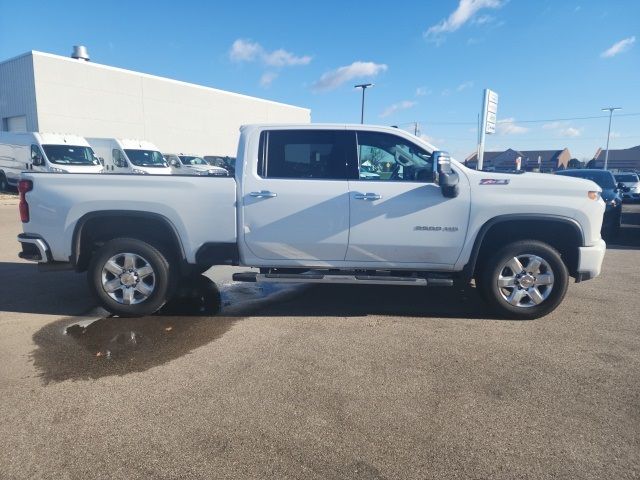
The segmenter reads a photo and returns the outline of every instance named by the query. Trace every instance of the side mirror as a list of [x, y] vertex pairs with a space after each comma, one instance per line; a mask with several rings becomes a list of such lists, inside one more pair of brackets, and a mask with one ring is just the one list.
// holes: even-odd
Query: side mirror
[[98, 161], [104, 168], [105, 163], [104, 158], [100, 157], [98, 157]]
[[34, 155], [32, 159], [32, 164], [35, 166], [42, 166], [44, 165], [44, 161], [43, 157], [39, 154], [35, 155]]
[[443, 196], [449, 198], [454, 198], [458, 196], [459, 192], [459, 175], [451, 168], [451, 157], [447, 152], [439, 151], [435, 151], [433, 154], [434, 176], [441, 188]]
[[180, 162], [179, 162], [175, 159], [171, 159], [169, 163], [172, 166], [170, 167], [179, 168], [181, 167]]
[[116, 166], [120, 168], [124, 168], [127, 167], [127, 161], [121, 158], [119, 158], [114, 161], [114, 162]]

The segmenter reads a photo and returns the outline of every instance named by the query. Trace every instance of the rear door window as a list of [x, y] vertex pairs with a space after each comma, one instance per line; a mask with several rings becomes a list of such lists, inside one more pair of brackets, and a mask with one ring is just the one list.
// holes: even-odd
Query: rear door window
[[349, 147], [346, 132], [341, 130], [275, 130], [262, 132], [260, 144], [258, 174], [264, 178], [298, 179], [303, 180], [321, 179], [328, 180], [344, 180], [348, 179], [347, 151]]

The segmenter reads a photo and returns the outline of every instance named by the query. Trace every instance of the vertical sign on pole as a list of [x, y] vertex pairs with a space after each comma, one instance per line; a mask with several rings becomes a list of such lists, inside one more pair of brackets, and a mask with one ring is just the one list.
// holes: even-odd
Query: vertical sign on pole
[[477, 170], [482, 170], [485, 144], [485, 138], [486, 134], [491, 134], [495, 133], [496, 129], [498, 98], [498, 93], [486, 88], [484, 91], [478, 139]]

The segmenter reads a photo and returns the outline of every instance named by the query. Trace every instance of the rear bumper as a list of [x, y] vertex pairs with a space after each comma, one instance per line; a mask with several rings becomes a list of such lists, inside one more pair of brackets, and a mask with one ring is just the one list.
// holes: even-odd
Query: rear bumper
[[23, 233], [18, 235], [17, 239], [21, 243], [22, 251], [17, 255], [23, 259], [40, 263], [47, 263], [52, 262], [51, 250], [45, 240], [40, 237], [35, 235]]
[[592, 246], [579, 248], [579, 260], [576, 278], [576, 282], [587, 280], [597, 277], [600, 273], [602, 264], [606, 250], [606, 243], [601, 238], [599, 242]]

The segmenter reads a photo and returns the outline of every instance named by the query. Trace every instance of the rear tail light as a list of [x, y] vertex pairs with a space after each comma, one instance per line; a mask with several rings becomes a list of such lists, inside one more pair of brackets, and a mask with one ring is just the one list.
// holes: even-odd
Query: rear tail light
[[20, 217], [22, 222], [25, 223], [29, 222], [30, 219], [29, 208], [28, 204], [26, 200], [26, 193], [33, 189], [33, 182], [30, 180], [20, 180], [18, 183], [18, 189], [20, 196], [19, 207]]

